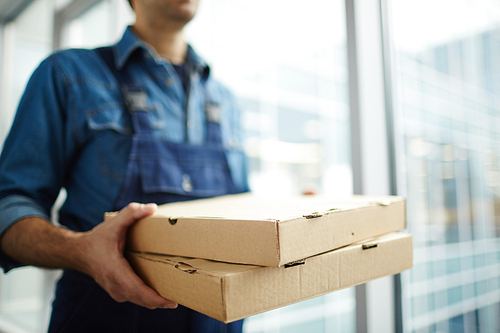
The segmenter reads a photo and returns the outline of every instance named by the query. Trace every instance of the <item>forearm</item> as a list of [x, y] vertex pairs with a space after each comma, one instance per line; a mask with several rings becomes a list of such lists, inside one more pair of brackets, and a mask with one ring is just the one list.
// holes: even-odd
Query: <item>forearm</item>
[[84, 249], [83, 251], [82, 233], [78, 233], [64, 228], [56, 227], [46, 220], [38, 217], [29, 217], [18, 221], [6, 230], [0, 241], [1, 250], [7, 255], [13, 259], [25, 264], [41, 267], [50, 268], [65, 268], [74, 269], [82, 272], [87, 273], [87, 268], [83, 259]]
[[156, 204], [147, 205], [132, 203], [111, 218], [101, 223], [88, 232], [75, 232], [67, 229], [56, 227], [46, 220], [38, 217], [25, 218], [16, 222], [7, 229], [0, 240], [0, 245], [3, 252], [13, 259], [26, 264], [50, 268], [66, 268], [78, 270], [90, 276], [118, 302], [128, 301], [151, 309], [158, 308], [175, 308], [177, 304], [161, 297], [144, 283], [134, 272], [123, 255], [127, 230], [136, 220], [152, 214], [156, 209]]

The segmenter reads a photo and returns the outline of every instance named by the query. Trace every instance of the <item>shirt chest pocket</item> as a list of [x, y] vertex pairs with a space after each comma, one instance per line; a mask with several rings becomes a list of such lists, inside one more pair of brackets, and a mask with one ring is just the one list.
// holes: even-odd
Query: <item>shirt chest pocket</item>
[[87, 122], [88, 126], [91, 131], [96, 131], [111, 130], [121, 134], [129, 135], [132, 134], [132, 129], [130, 116], [121, 108], [117, 105], [107, 105], [87, 112]]
[[132, 129], [131, 118], [127, 111], [123, 109], [117, 104], [111, 104], [86, 112], [87, 129], [89, 132], [89, 139], [82, 154], [92, 165], [100, 171], [103, 176], [121, 182], [126, 172], [126, 163], [130, 153], [133, 129]]

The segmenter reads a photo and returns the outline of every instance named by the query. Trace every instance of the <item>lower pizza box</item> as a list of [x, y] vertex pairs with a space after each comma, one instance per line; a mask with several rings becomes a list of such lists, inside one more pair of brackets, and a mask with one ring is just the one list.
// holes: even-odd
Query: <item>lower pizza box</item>
[[129, 252], [128, 259], [140, 277], [151, 287], [164, 297], [223, 322], [228, 323], [260, 313], [370, 281], [384, 276], [396, 274], [412, 267], [412, 235], [404, 233], [390, 233], [379, 237], [373, 238], [278, 267], [267, 267], [219, 262], [208, 260], [147, 253]]

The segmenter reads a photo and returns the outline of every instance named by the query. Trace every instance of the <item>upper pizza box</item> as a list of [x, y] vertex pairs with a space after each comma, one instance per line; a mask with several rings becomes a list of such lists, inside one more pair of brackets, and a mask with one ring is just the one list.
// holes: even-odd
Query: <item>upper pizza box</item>
[[130, 228], [128, 235], [127, 249], [133, 251], [165, 254], [177, 256], [201, 258], [234, 263], [240, 263], [276, 267], [363, 240], [405, 228], [405, 198], [394, 196], [353, 196], [343, 200], [338, 200], [316, 195], [274, 198], [261, 197], [251, 194], [239, 194], [214, 198], [166, 204], [160, 206], [154, 215], [141, 219]]

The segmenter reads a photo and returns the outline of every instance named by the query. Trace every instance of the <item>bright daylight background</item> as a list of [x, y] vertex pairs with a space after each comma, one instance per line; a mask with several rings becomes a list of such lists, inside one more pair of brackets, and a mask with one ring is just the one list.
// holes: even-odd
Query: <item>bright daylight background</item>
[[[401, 274], [403, 332], [500, 332], [500, 1], [493, 0], [381, 0], [387, 7], [385, 41], [389, 47], [385, 63], [388, 69], [385, 89], [390, 92], [395, 138], [393, 145], [397, 194], [407, 196], [408, 229], [415, 235], [414, 269]], [[345, 0], [256, 0], [204, 0], [199, 13], [187, 30], [187, 37], [196, 49], [211, 65], [212, 73], [232, 89], [240, 100], [246, 134], [245, 149], [250, 159], [250, 181], [253, 192], [299, 193], [308, 189], [341, 197], [353, 193], [352, 179], [348, 57]], [[77, 9], [85, 2], [68, 0], [35, 0], [14, 20], [0, 25], [0, 148], [7, 133], [26, 82], [38, 63], [55, 48], [100, 46], [117, 41], [127, 24], [134, 21], [126, 0], [91, 0], [95, 5], [82, 12]], [[245, 323], [244, 332], [356, 332], [356, 291], [352, 288], [249, 318]], [[24, 268], [0, 276], [0, 332], [44, 332], [49, 314], [53, 282], [59, 273], [32, 268]]]

